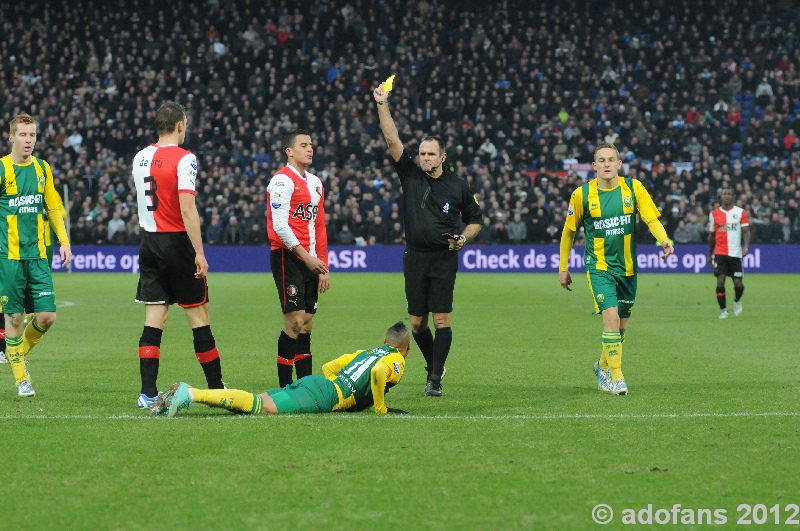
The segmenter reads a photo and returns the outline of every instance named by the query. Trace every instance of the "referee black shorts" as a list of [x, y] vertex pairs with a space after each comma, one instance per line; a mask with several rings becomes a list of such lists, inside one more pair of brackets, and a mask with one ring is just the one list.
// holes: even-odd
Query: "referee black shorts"
[[148, 304], [178, 304], [183, 307], [195, 307], [209, 302], [206, 278], [195, 278], [196, 267], [195, 262], [196, 254], [187, 233], [158, 233], [144, 232], [140, 243], [139, 264], [140, 273], [136, 296], [136, 302]]
[[302, 310], [313, 315], [316, 311], [318, 302], [319, 276], [315, 273], [309, 270], [303, 261], [286, 249], [273, 249], [270, 254], [271, 269], [277, 289], [282, 311], [284, 314]]
[[743, 278], [743, 272], [742, 259], [738, 257], [733, 257], [725, 255], [714, 255], [714, 276], [718, 277], [724, 275], [734, 278]]
[[403, 260], [403, 266], [405, 282], [405, 290], [409, 315], [420, 316], [425, 316], [429, 313], [451, 313], [452, 309], [454, 288], [459, 261], [457, 252], [448, 250], [436, 251], [425, 251], [417, 250], [406, 247]]

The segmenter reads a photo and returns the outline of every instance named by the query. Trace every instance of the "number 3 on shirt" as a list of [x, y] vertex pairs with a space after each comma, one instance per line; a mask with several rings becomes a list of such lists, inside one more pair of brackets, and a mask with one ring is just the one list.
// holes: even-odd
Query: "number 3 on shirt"
[[150, 196], [152, 204], [147, 206], [147, 211], [153, 211], [157, 210], [159, 202], [156, 194], [157, 190], [157, 182], [152, 176], [148, 176], [143, 179], [145, 184], [150, 183], [150, 188], [145, 190], [144, 193], [146, 196]]

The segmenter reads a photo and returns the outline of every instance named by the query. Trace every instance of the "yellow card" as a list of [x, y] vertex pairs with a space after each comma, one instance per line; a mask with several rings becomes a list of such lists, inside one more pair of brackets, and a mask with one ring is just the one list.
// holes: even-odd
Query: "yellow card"
[[385, 92], [389, 92], [392, 90], [393, 86], [393, 81], [396, 75], [392, 75], [383, 83], [383, 87]]

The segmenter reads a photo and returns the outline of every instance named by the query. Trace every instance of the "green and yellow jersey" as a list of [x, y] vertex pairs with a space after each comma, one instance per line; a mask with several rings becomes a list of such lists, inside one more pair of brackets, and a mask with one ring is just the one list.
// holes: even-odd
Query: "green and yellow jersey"
[[323, 373], [326, 378], [334, 383], [343, 393], [333, 411], [342, 411], [354, 408], [359, 409], [373, 403], [376, 413], [388, 413], [385, 404], [385, 394], [386, 384], [398, 384], [404, 372], [405, 359], [396, 348], [385, 345], [369, 350], [359, 350], [354, 353], [344, 355], [322, 366]]
[[[620, 177], [617, 186], [612, 189], [603, 189], [598, 186], [598, 180], [594, 179], [575, 190], [571, 197], [564, 227], [566, 233], [570, 232], [574, 235], [581, 223], [585, 232], [585, 244], [584, 261], [586, 270], [599, 270], [622, 276], [634, 276], [637, 271], [636, 248], [636, 211], [651, 229], [666, 237], [663, 227], [659, 221], [660, 232], [651, 224], [661, 215], [649, 194], [639, 180]], [[566, 260], [562, 244], [562, 270], [566, 270]], [[570, 237], [568, 249], [573, 244]], [[657, 240], [662, 241], [656, 233]]]
[[15, 164], [8, 155], [0, 159], [0, 259], [20, 260], [47, 259], [47, 246], [51, 243], [50, 226], [51, 224], [61, 245], [70, 245], [61, 211], [63, 204], [54, 186], [52, 173], [49, 164], [44, 160], [33, 157], [28, 164]]

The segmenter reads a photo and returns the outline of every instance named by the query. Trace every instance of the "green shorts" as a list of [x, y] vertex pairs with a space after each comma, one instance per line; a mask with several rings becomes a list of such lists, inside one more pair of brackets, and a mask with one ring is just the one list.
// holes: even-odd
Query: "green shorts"
[[617, 306], [620, 318], [629, 318], [635, 301], [637, 286], [637, 275], [629, 276], [615, 275], [605, 271], [589, 270], [587, 275], [590, 291], [593, 297], [595, 308], [595, 314], [599, 314], [606, 309]]
[[35, 313], [56, 311], [54, 288], [50, 264], [47, 259], [13, 260], [0, 258], [0, 304], [4, 313], [22, 313], [30, 310]]
[[303, 377], [283, 388], [268, 390], [267, 394], [273, 399], [279, 414], [306, 413], [330, 413], [339, 400], [335, 384], [321, 376], [312, 375]]

